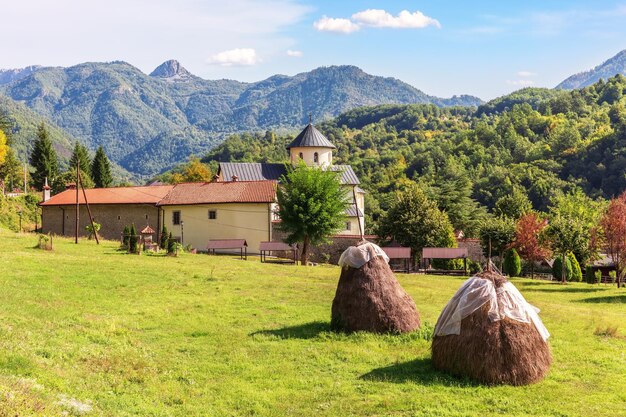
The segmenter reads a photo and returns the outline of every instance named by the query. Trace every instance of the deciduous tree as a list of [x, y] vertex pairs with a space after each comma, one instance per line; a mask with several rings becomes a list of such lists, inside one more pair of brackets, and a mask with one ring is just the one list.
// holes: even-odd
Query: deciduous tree
[[281, 221], [279, 228], [287, 233], [287, 243], [302, 243], [301, 263], [307, 265], [309, 246], [323, 243], [332, 235], [341, 229], [346, 219], [345, 211], [349, 204], [345, 190], [341, 188], [340, 181], [337, 173], [313, 167], [307, 167], [303, 162], [282, 177], [281, 184], [277, 190], [278, 213]]
[[607, 252], [612, 259], [617, 271], [616, 282], [619, 289], [626, 273], [626, 192], [611, 200], [607, 209], [601, 220], [601, 224], [604, 234]]
[[551, 255], [550, 250], [546, 243], [541, 237], [544, 230], [547, 226], [547, 221], [539, 217], [538, 213], [530, 212], [523, 215], [517, 222], [515, 229], [515, 237], [513, 243], [519, 254], [524, 260], [530, 264], [531, 270], [531, 278], [534, 278], [534, 269], [535, 263], [547, 258]]

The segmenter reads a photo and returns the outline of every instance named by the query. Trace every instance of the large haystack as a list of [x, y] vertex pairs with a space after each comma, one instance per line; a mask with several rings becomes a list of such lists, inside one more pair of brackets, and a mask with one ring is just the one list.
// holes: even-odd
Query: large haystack
[[377, 246], [369, 242], [361, 242], [357, 246], [348, 248], [342, 255], [340, 262], [342, 270], [332, 307], [331, 327], [335, 330], [351, 332], [358, 331], [367, 331], [379, 333], [397, 333], [414, 331], [420, 327], [420, 318], [413, 299], [405, 292], [396, 279], [388, 264], [388, 259], [382, 250]]
[[486, 384], [499, 384], [522, 385], [534, 383], [544, 378], [549, 368], [552, 359], [547, 341], [549, 334], [543, 325], [537, 314], [538, 310], [528, 304], [516, 288], [502, 276], [493, 272], [484, 272], [468, 280], [457, 292], [442, 312], [438, 320], [432, 345], [432, 360], [436, 368], [458, 376], [468, 377], [478, 382]]

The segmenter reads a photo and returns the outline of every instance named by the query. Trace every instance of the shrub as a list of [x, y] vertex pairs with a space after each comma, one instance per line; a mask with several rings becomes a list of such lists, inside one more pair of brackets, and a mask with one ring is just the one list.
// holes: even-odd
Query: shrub
[[601, 270], [597, 270], [596, 272], [595, 270], [595, 275], [596, 283], [600, 284], [602, 281], [602, 272]]
[[609, 274], [610, 282], [615, 284], [617, 275], [616, 271], [610, 271]]
[[167, 253], [170, 255], [172, 255], [176, 253], [176, 249], [177, 243], [173, 238], [172, 234], [170, 231], [168, 238], [168, 242]]
[[[562, 257], [558, 256], [554, 261], [552, 269], [552, 273], [555, 279], [562, 280]], [[567, 281], [572, 274], [572, 266], [569, 257], [566, 257], [565, 260], [566, 261], [565, 270], [566, 275], [565, 277]]]
[[587, 265], [586, 267], [585, 274], [585, 281], [590, 284], [592, 284], [596, 283], [596, 279], [595, 272], [592, 266], [591, 265]]
[[127, 248], [129, 247], [129, 243], [130, 229], [128, 225], [126, 225], [123, 230], [123, 245], [126, 249]]
[[482, 268], [481, 263], [473, 260], [468, 260], [468, 269], [471, 274], [475, 274], [481, 271]]
[[512, 248], [506, 251], [505, 253], [503, 267], [504, 271], [503, 272], [511, 277], [519, 276], [521, 272], [521, 260], [516, 250]]
[[168, 238], [169, 236], [168, 231], [165, 225], [163, 225], [161, 233], [160, 248], [163, 250], [167, 250], [168, 248]]
[[572, 274], [568, 277], [568, 281], [577, 282], [581, 282], [583, 277], [582, 276], [582, 271], [579, 263], [576, 258], [574, 254], [570, 252], [568, 255], [568, 258], [571, 264], [572, 270]]
[[93, 225], [89, 224], [85, 227], [85, 230], [89, 233], [88, 238], [90, 240], [94, 238], [101, 228], [101, 224], [94, 222]]
[[138, 251], [138, 239], [136, 227], [133, 223], [130, 229], [129, 243], [128, 244], [130, 253], [137, 253]]

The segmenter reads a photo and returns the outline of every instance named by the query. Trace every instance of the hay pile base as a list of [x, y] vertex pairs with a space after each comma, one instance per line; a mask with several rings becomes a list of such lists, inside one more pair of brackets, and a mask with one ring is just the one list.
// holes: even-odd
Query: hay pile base
[[[532, 323], [525, 323], [507, 318], [491, 322], [488, 316], [489, 305], [486, 304], [462, 320], [460, 335], [435, 336], [432, 343], [432, 360], [436, 368], [458, 376], [468, 377], [478, 382], [491, 385], [496, 384], [523, 385], [534, 383], [544, 378], [550, 366], [552, 359], [549, 346]], [[497, 288], [507, 281], [504, 277], [491, 273], [482, 273], [480, 277], [492, 280]]]
[[398, 333], [414, 331], [420, 327], [420, 318], [414, 301], [404, 290], [396, 279], [387, 262], [381, 257], [375, 257], [360, 268], [343, 267], [332, 306], [331, 323], [332, 329], [346, 332], [365, 331], [380, 333]]

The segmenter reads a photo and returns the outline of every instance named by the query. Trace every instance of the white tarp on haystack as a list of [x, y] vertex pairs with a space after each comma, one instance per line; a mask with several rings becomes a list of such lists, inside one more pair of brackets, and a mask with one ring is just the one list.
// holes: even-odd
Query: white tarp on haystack
[[383, 258], [389, 264], [389, 258], [381, 248], [375, 244], [370, 242], [368, 242], [359, 246], [351, 246], [344, 251], [340, 257], [338, 263], [340, 267], [348, 266], [356, 269], [360, 268], [372, 259], [379, 256]]
[[435, 328], [435, 336], [442, 336], [460, 333], [462, 320], [482, 307], [485, 303], [489, 303], [488, 317], [492, 322], [506, 318], [526, 323], [533, 323], [545, 341], [550, 335], [538, 315], [539, 309], [529, 304], [513, 284], [508, 281], [497, 289], [491, 280], [475, 276], [465, 282], [448, 303], [440, 315]]

